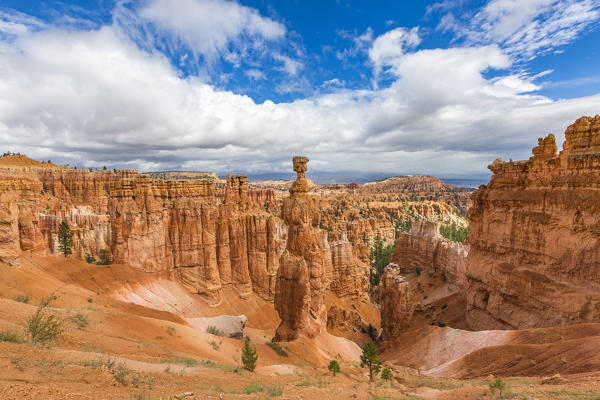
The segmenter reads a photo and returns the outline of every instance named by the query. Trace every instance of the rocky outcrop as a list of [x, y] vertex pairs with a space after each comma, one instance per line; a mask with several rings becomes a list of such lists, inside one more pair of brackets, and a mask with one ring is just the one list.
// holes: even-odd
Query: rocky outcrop
[[409, 327], [414, 311], [414, 305], [412, 300], [410, 283], [406, 278], [401, 268], [396, 264], [390, 264], [385, 268], [381, 283], [381, 313], [382, 335], [384, 339], [388, 340], [398, 335]]
[[437, 292], [443, 292], [435, 297], [448, 296], [463, 291], [466, 284], [465, 263], [469, 248], [459, 243], [452, 242], [440, 236], [438, 223], [422, 221], [414, 224], [410, 232], [400, 234], [397, 240], [395, 250], [391, 258], [391, 263], [385, 268], [381, 283], [381, 316], [383, 336], [386, 340], [393, 338], [409, 328], [417, 311], [425, 311], [425, 314], [434, 315], [435, 307], [430, 304], [428, 297]]
[[365, 296], [369, 291], [370, 286], [369, 279], [369, 265], [354, 256], [352, 244], [343, 236], [341, 240], [329, 244], [331, 257], [331, 276], [328, 277], [330, 282], [330, 290], [339, 297], [346, 297], [359, 298]]
[[470, 232], [468, 240], [471, 246], [467, 262], [467, 321], [472, 329], [521, 329], [600, 321], [600, 189], [600, 116], [580, 118], [566, 130], [563, 149], [558, 155], [554, 134], [540, 139], [529, 160], [513, 162], [496, 161], [488, 167], [494, 173], [488, 185], [482, 185], [472, 196], [473, 205], [469, 212]]
[[58, 225], [65, 219], [74, 233], [74, 257], [97, 257], [101, 250], [109, 250], [113, 262], [126, 264], [146, 272], [168, 272], [193, 293], [201, 294], [214, 301], [219, 301], [221, 288], [225, 285], [234, 285], [242, 296], [252, 291], [272, 302], [275, 292], [275, 278], [287, 234], [280, 219], [266, 212], [263, 207], [264, 202], [274, 200], [273, 192], [247, 188], [245, 176], [228, 176], [224, 194], [219, 194], [212, 180], [187, 180], [181, 181], [154, 179], [131, 170], [109, 171], [76, 170], [39, 163], [32, 166], [4, 167], [0, 170], [0, 257], [4, 260], [15, 260], [22, 251], [56, 252]]
[[288, 225], [288, 237], [285, 250], [280, 259], [280, 266], [277, 276], [275, 299], [275, 307], [282, 321], [276, 331], [276, 340], [290, 341], [296, 339], [300, 331], [310, 337], [314, 337], [320, 333], [326, 322], [326, 308], [323, 301], [324, 297], [324, 292], [328, 284], [327, 279], [327, 273], [330, 266], [330, 260], [323, 246], [322, 234], [319, 230], [320, 213], [315, 199], [308, 194], [308, 185], [305, 177], [306, 165], [309, 160], [305, 157], [294, 157], [293, 164], [298, 177], [290, 189], [290, 196], [283, 200], [282, 216]]
[[456, 284], [463, 289], [466, 285], [466, 260], [468, 253], [468, 246], [443, 238], [440, 234], [440, 223], [420, 221], [413, 224], [409, 233], [402, 233], [398, 236], [395, 249], [390, 261], [398, 265], [402, 274], [409, 274], [423, 271], [432, 270], [441, 272], [446, 280]]

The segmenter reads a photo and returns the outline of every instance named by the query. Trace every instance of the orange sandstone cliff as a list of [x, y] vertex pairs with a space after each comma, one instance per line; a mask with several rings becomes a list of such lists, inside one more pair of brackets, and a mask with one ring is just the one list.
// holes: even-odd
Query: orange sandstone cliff
[[[395, 250], [391, 258], [391, 263], [385, 268], [381, 283], [381, 316], [384, 339], [389, 340], [405, 331], [416, 323], [440, 323], [458, 326], [464, 312], [463, 292], [466, 283], [465, 264], [468, 252], [468, 246], [453, 242], [440, 236], [438, 223], [424, 221], [415, 223], [410, 232], [400, 234], [397, 240]], [[455, 309], [448, 308], [448, 304], [453, 305]], [[451, 316], [450, 311], [457, 313]]]
[[488, 167], [494, 173], [488, 185], [483, 185], [474, 193], [469, 213], [470, 231], [468, 240], [471, 247], [467, 261], [467, 321], [472, 329], [521, 329], [600, 321], [600, 116], [580, 118], [566, 130], [563, 149], [558, 155], [554, 135], [541, 138], [530, 159], [525, 161], [507, 162], [498, 159]]
[[272, 300], [275, 292], [275, 277], [287, 233], [280, 219], [263, 211], [263, 201], [273, 199], [273, 191], [248, 190], [245, 176], [228, 176], [224, 199], [217, 195], [214, 182], [207, 180], [191, 180], [179, 181], [154, 179], [131, 170], [109, 171], [76, 170], [45, 164], [22, 165], [4, 157], [0, 170], [0, 259], [16, 262], [21, 251], [56, 252], [58, 224], [64, 219], [74, 232], [74, 257], [97, 257], [101, 250], [108, 250], [114, 263], [122, 263], [147, 272], [166, 272], [171, 274], [190, 291], [218, 302], [223, 285], [234, 285], [242, 296], [253, 291], [268, 300]]

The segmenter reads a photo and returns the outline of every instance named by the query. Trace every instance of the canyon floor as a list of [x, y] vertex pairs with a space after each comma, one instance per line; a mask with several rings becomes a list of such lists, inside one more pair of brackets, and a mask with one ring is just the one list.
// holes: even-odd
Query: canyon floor
[[[34, 312], [39, 301], [56, 290], [57, 299], [52, 302], [53, 311], [66, 320], [64, 335], [49, 347], [0, 342], [0, 399], [205, 399], [263, 398], [302, 399], [487, 399], [498, 398], [489, 389], [490, 376], [481, 376], [470, 379], [440, 378], [419, 370], [398, 366], [410, 345], [413, 359], [430, 336], [434, 335], [442, 358], [444, 343], [450, 348], [456, 348], [456, 342], [447, 341], [453, 328], [429, 327], [430, 331], [390, 346], [381, 355], [395, 376], [392, 382], [386, 383], [380, 380], [370, 383], [365, 369], [359, 367], [360, 348], [353, 342], [324, 333], [314, 339], [303, 337], [296, 341], [282, 344], [288, 356], [280, 356], [266, 344], [272, 337], [279, 321], [271, 304], [254, 297], [241, 299], [236, 293], [226, 293], [218, 306], [212, 306], [179, 290], [174, 282], [120, 265], [98, 266], [56, 256], [27, 255], [22, 257], [19, 265], [0, 264], [0, 331], [17, 330], [25, 337], [25, 319]], [[538, 355], [547, 352], [546, 343], [542, 341], [516, 349], [535, 361], [528, 361], [532, 376], [504, 377], [513, 399], [600, 399], [600, 374], [581, 373], [565, 374], [553, 380], [546, 379], [552, 368], [532, 368]], [[241, 368], [241, 340], [216, 336], [194, 327], [193, 312], [205, 315], [248, 315], [246, 331], [259, 355], [257, 369], [251, 373]], [[507, 346], [500, 346], [497, 353], [486, 346], [487, 356], [469, 355], [469, 369], [483, 371], [492, 370], [509, 372], [514, 360], [512, 353], [502, 358]], [[595, 324], [586, 324], [574, 334], [593, 345], [586, 352], [594, 353], [598, 328]], [[326, 367], [329, 360], [334, 358], [340, 361], [342, 372], [333, 377]], [[595, 355], [582, 359], [590, 365], [596, 364]], [[570, 350], [564, 347], [556, 351], [565, 358]], [[554, 354], [552, 359], [560, 369], [561, 357]], [[490, 360], [495, 360], [502, 365], [490, 370]], [[522, 375], [528, 370], [516, 370], [515, 375]], [[369, 308], [364, 303], [355, 306]]]

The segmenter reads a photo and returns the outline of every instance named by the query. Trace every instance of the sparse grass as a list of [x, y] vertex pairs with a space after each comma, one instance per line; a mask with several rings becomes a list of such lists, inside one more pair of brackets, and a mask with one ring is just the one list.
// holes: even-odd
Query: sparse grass
[[25, 358], [26, 357], [17, 357], [12, 359], [11, 360], [11, 364], [15, 366], [18, 370], [22, 372], [23, 371], [29, 366], [29, 364]]
[[544, 393], [549, 396], [558, 398], [562, 400], [564, 399], [573, 400], [600, 400], [600, 392], [592, 389], [582, 390], [561, 388], [545, 391]]
[[270, 396], [275, 397], [281, 396], [283, 393], [283, 387], [278, 385], [276, 386], [272, 386], [264, 385], [259, 382], [255, 382], [255, 381], [244, 387], [243, 394], [264, 393]]
[[176, 330], [174, 327], [170, 326], [169, 325], [166, 329], [167, 333], [171, 336], [173, 336], [175, 334]]
[[234, 372], [239, 373], [239, 368], [234, 366], [225, 365], [219, 364], [209, 360], [200, 361], [192, 358], [180, 357], [173, 358], [167, 359], [162, 359], [159, 363], [168, 364], [172, 364], [183, 365], [187, 367], [205, 367], [210, 368], [219, 369], [225, 372]]
[[215, 341], [209, 341], [208, 343], [210, 344], [213, 349], [213, 350], [218, 351], [219, 351], [220, 347], [220, 343], [218, 343]]
[[14, 300], [25, 304], [29, 304], [31, 300], [31, 295], [29, 294], [25, 294], [27, 295], [17, 295], [14, 299]]
[[200, 366], [203, 364], [201, 362], [195, 359], [191, 358], [180, 357], [176, 357], [176, 358], [167, 359], [163, 359], [159, 362], [164, 363], [181, 365], [185, 365], [187, 367], [195, 367]]
[[69, 318], [69, 320], [75, 323], [80, 330], [85, 330], [85, 328], [89, 325], [89, 321], [87, 317], [81, 313], [77, 313], [77, 314]]
[[116, 360], [111, 358], [101, 358], [103, 359], [95, 360], [88, 360], [81, 363], [84, 366], [93, 368], [97, 369], [98, 368], [104, 367], [108, 369], [112, 370], [115, 368], [116, 364]]
[[150, 400], [150, 397], [143, 391], [137, 394], [130, 398], [133, 400]]
[[114, 369], [114, 377], [117, 382], [124, 386], [128, 386], [131, 382], [132, 377], [131, 379], [130, 377], [133, 373], [133, 371], [125, 366], [125, 365], [121, 363]]
[[282, 348], [280, 344], [272, 340], [271, 341], [264, 343], [272, 349], [279, 355], [284, 357], [288, 357], [288, 353]]
[[7, 331], [0, 332], [0, 342], [7, 342], [19, 344], [23, 343], [24, 341], [22, 337], [19, 333], [19, 332], [11, 330], [5, 330]]
[[226, 336], [224, 331], [217, 328], [218, 327], [213, 326], [209, 326], [206, 328], [206, 332], [213, 335], [222, 337]]

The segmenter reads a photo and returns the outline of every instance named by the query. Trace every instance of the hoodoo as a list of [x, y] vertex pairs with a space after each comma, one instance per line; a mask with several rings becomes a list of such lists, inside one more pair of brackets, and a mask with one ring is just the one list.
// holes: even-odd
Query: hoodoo
[[566, 130], [563, 149], [558, 155], [554, 135], [541, 138], [530, 160], [505, 162], [499, 159], [488, 167], [494, 173], [488, 186], [483, 185], [472, 195], [473, 204], [469, 212], [470, 229], [469, 240], [471, 248], [467, 260], [467, 321], [472, 329], [522, 329], [600, 321], [600, 116], [580, 118]]
[[275, 298], [275, 307], [282, 321], [276, 332], [276, 339], [287, 341], [296, 339], [300, 330], [310, 337], [316, 336], [325, 326], [327, 317], [324, 302], [324, 293], [327, 283], [327, 270], [331, 268], [330, 259], [327, 255], [323, 245], [326, 241], [319, 230], [320, 212], [315, 199], [307, 193], [309, 189], [305, 176], [309, 159], [305, 157], [293, 157], [293, 168], [297, 173], [297, 178], [290, 189], [290, 196], [283, 200], [282, 216], [288, 225], [288, 238], [285, 250], [280, 259], [280, 265], [277, 275]]

